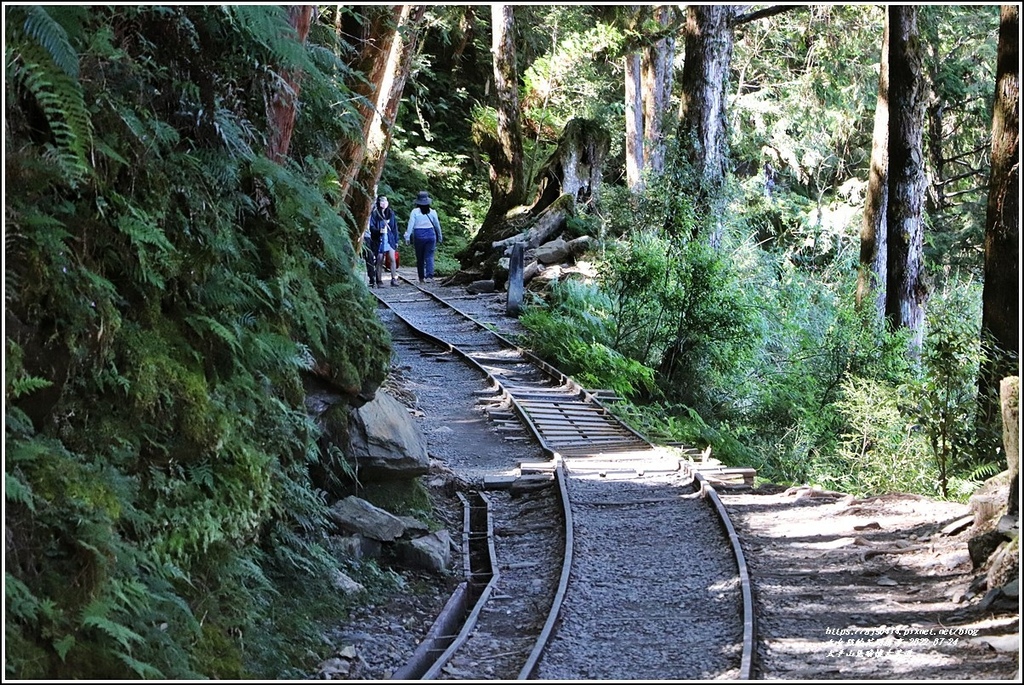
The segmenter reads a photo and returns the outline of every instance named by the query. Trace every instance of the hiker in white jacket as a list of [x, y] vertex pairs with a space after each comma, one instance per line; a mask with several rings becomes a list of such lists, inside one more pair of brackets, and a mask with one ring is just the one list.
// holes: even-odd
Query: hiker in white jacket
[[418, 277], [420, 283], [433, 281], [434, 271], [434, 256], [436, 247], [442, 243], [442, 233], [439, 219], [436, 211], [430, 208], [431, 199], [427, 191], [420, 191], [415, 201], [415, 206], [410, 215], [406, 231], [404, 236], [407, 243], [413, 242], [415, 252]]

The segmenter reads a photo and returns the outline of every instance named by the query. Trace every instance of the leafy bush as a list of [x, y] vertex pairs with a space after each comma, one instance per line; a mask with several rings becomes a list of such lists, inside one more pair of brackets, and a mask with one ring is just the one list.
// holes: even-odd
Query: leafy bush
[[918, 412], [937, 470], [939, 489], [943, 497], [949, 497], [949, 481], [956, 476], [962, 476], [986, 460], [986, 456], [975, 454], [976, 435], [974, 425], [978, 408], [977, 383], [983, 354], [980, 339], [977, 312], [971, 311], [963, 288], [938, 293], [931, 299], [927, 314], [928, 329], [922, 349], [922, 376], [916, 387], [919, 404]]
[[836, 455], [820, 459], [811, 466], [810, 480], [823, 486], [860, 496], [891, 492], [905, 492], [933, 496], [937, 493], [937, 471], [933, 462], [926, 458], [928, 438], [917, 423], [911, 394], [906, 387], [894, 386], [885, 382], [851, 377], [842, 382], [842, 398], [835, 403], [847, 426]]
[[535, 351], [586, 386], [595, 389], [610, 389], [624, 397], [654, 390], [654, 375], [651, 369], [616, 352], [609, 344], [613, 334], [609, 312], [612, 301], [594, 285], [571, 280], [554, 284], [547, 307], [530, 306], [519, 319], [530, 332], [530, 341]]

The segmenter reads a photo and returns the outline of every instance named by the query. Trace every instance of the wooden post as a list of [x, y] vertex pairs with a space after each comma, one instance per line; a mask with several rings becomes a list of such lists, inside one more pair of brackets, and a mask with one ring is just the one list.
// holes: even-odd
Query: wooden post
[[506, 311], [511, 316], [517, 317], [521, 311], [524, 293], [524, 246], [520, 241], [513, 245], [510, 259]]
[[1007, 507], [1007, 515], [1018, 516], [1019, 496], [1018, 490], [1019, 472], [1019, 376], [1011, 376], [1003, 379], [1000, 385], [1003, 425], [1003, 441], [1007, 464], [1011, 477], [1011, 482]]

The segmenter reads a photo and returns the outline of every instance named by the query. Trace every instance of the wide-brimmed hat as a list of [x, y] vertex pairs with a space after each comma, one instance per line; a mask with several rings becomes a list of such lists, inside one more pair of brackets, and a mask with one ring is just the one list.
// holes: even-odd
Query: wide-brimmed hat
[[420, 191], [418, 194], [414, 204], [417, 206], [430, 206], [432, 201], [427, 191]]

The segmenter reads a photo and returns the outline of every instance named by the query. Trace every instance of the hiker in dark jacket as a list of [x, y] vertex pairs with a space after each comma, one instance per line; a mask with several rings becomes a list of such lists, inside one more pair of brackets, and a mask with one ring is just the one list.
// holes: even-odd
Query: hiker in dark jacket
[[391, 286], [398, 286], [397, 275], [397, 264], [396, 253], [398, 245], [397, 217], [389, 205], [387, 197], [383, 196], [378, 196], [370, 216], [368, 228], [364, 238], [368, 248], [365, 252], [368, 279], [370, 287], [383, 285], [382, 276], [385, 258], [390, 258]]

